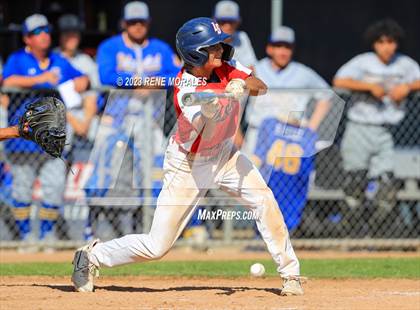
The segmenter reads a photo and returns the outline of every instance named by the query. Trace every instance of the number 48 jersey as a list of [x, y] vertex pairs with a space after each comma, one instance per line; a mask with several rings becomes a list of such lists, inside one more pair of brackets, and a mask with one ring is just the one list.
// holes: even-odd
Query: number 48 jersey
[[289, 230], [293, 230], [300, 224], [304, 207], [306, 203], [309, 185], [309, 178], [314, 166], [315, 143], [317, 138], [317, 134], [309, 128], [303, 127], [299, 127], [287, 124], [275, 118], [268, 118], [262, 122], [259, 130], [256, 148], [254, 152], [254, 161], [259, 168], [261, 173], [272, 191], [282, 211], [287, 226]]

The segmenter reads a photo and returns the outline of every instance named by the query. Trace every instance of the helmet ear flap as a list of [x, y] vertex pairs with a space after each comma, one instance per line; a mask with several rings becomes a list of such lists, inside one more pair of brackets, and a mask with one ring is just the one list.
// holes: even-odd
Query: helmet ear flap
[[176, 48], [178, 52], [178, 53], [184, 61], [186, 63], [192, 66], [201, 66], [205, 64], [208, 59], [208, 52], [203, 49], [191, 51], [186, 51], [181, 48], [177, 45]]
[[204, 65], [208, 60], [209, 59], [209, 55], [207, 51], [205, 50], [207, 49], [201, 48], [196, 52], [199, 54], [199, 60], [198, 60], [200, 64], [200, 65]]
[[229, 61], [231, 60], [234, 54], [234, 47], [230, 45], [223, 42], [220, 42], [223, 48], [222, 60]]

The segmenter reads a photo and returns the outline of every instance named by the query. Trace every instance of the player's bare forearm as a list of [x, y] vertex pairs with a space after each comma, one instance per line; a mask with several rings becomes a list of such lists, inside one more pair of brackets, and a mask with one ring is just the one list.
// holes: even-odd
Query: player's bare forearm
[[308, 127], [315, 131], [317, 130], [327, 114], [329, 112], [331, 105], [330, 101], [326, 100], [321, 100], [317, 102], [315, 109], [309, 121]]
[[249, 95], [252, 96], [264, 95], [267, 91], [267, 87], [265, 83], [261, 80], [258, 78], [254, 76], [251, 76], [245, 79], [246, 88], [249, 92]]
[[373, 88], [372, 87], [373, 84], [348, 78], [337, 78], [333, 80], [333, 86], [335, 87], [342, 88], [355, 91], [369, 91]]
[[79, 93], [84, 91], [88, 89], [89, 85], [89, 78], [86, 76], [81, 76], [76, 78], [72, 81], [74, 81], [74, 85], [75, 91], [79, 92]]
[[19, 138], [20, 136], [19, 131], [17, 126], [12, 126], [14, 127], [0, 128], [0, 141], [13, 138]]

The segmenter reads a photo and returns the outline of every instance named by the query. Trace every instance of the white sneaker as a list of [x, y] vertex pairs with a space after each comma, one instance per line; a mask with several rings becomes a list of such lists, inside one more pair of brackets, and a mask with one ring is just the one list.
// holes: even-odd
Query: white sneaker
[[288, 277], [283, 277], [283, 286], [281, 291], [281, 295], [284, 296], [294, 296], [303, 295], [304, 293], [302, 286], [302, 278], [298, 276], [286, 276]]
[[99, 239], [95, 239], [86, 245], [76, 250], [72, 264], [74, 265], [73, 273], [71, 279], [77, 292], [93, 292], [94, 288], [94, 276], [99, 277], [99, 270], [97, 266], [92, 263], [89, 259], [89, 255], [94, 247], [99, 241]]

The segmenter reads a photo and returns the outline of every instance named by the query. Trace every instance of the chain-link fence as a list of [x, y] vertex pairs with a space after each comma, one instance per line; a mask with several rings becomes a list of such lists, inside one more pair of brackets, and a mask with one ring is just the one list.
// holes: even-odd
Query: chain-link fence
[[[420, 220], [420, 93], [412, 93], [401, 106], [405, 112], [404, 118], [395, 125], [358, 123], [347, 118], [349, 108], [372, 99], [368, 94], [326, 90], [270, 90], [267, 95], [247, 100], [241, 127], [243, 139], [239, 139], [242, 149], [254, 162], [271, 188], [282, 211], [287, 225], [297, 245], [313, 247], [342, 245], [344, 240], [353, 239], [356, 245], [371, 246], [380, 240], [386, 245], [419, 246]], [[81, 243], [94, 237], [107, 239], [125, 234], [147, 231], [150, 227], [157, 196], [161, 187], [163, 159], [167, 141], [176, 129], [176, 115], [171, 98], [173, 93], [160, 90], [126, 90], [102, 89], [83, 96], [83, 104], [68, 110], [68, 140], [64, 160], [50, 158], [31, 142], [19, 138], [0, 143], [0, 193], [1, 219], [0, 238], [2, 246], [37, 245], [65, 247]], [[231, 244], [258, 245], [263, 244], [252, 220], [204, 220], [195, 215], [186, 229], [180, 242], [200, 243], [205, 246], [218, 243]], [[0, 108], [0, 127], [15, 124], [26, 103], [40, 96], [60, 96], [57, 92], [50, 90], [28, 90], [2, 89]], [[233, 198], [216, 189], [211, 189], [200, 203], [202, 209], [213, 210], [225, 209], [242, 210], [242, 206]]]

